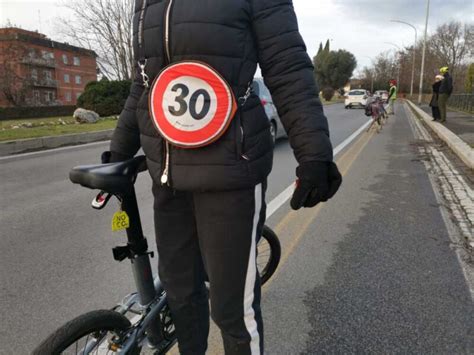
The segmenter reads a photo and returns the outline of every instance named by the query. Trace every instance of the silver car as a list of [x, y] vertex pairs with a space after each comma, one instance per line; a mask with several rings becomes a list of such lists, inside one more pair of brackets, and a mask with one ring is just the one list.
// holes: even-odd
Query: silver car
[[282, 125], [275, 106], [272, 99], [271, 95], [268, 89], [265, 85], [262, 78], [255, 78], [253, 82], [252, 89], [253, 92], [260, 97], [261, 102], [264, 107], [267, 116], [270, 122], [271, 126], [270, 128], [274, 143], [278, 139], [284, 137], [288, 137]]

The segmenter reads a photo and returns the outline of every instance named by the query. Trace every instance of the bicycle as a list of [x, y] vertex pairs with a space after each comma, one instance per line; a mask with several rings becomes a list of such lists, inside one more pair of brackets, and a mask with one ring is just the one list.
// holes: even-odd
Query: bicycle
[[372, 101], [367, 103], [365, 110], [365, 115], [371, 117], [372, 121], [366, 131], [369, 132], [372, 127], [376, 127], [377, 134], [381, 131], [383, 126], [386, 122], [388, 117], [387, 113], [380, 99], [376, 98], [376, 99]]
[[[167, 304], [167, 298], [158, 276], [153, 280], [150, 261], [154, 252], [149, 252], [146, 239], [143, 235], [138, 206], [134, 186], [138, 174], [147, 170], [145, 156], [139, 156], [124, 162], [74, 167], [69, 174], [72, 182], [91, 189], [102, 190], [93, 201], [92, 207], [102, 210], [112, 196], [117, 197], [121, 205], [121, 211], [125, 211], [130, 223], [126, 224], [127, 244], [113, 248], [113, 256], [115, 260], [122, 261], [127, 258], [131, 260], [133, 273], [137, 291], [128, 295], [117, 305], [109, 310], [96, 310], [82, 315], [68, 322], [51, 334], [32, 353], [36, 355], [45, 355], [68, 354], [72, 351], [76, 354], [112, 354], [117, 353], [134, 355], [139, 354], [145, 345], [155, 349], [155, 354], [165, 354], [177, 341], [171, 314]], [[279, 263], [281, 252], [280, 244], [277, 235], [265, 225], [258, 245], [257, 267], [263, 284], [273, 275]], [[117, 221], [122, 224], [124, 218]]]

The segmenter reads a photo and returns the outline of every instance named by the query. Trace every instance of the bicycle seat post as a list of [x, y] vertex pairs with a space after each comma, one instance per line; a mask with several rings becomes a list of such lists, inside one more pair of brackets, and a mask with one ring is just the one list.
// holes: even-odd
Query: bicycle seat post
[[[132, 253], [130, 258], [135, 282], [139, 298], [140, 306], [147, 307], [150, 303], [156, 299], [156, 292], [151, 268], [147, 242], [143, 234], [134, 186], [132, 185], [131, 189], [122, 195], [122, 210], [126, 212], [129, 216], [130, 226], [126, 230], [128, 241], [128, 246]], [[150, 344], [157, 345], [163, 340], [161, 322], [159, 317], [147, 328], [147, 337]]]

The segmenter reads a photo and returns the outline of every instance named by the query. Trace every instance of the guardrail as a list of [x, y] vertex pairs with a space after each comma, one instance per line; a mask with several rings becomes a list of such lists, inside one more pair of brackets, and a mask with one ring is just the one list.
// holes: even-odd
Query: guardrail
[[[452, 94], [449, 99], [447, 104], [449, 108], [455, 109], [463, 111], [470, 113], [474, 113], [474, 94], [464, 93], [460, 94]], [[422, 94], [422, 104], [429, 104], [432, 98], [432, 94]], [[418, 94], [412, 95], [406, 95], [405, 98], [410, 100], [413, 102], [418, 102]]]
[[449, 98], [448, 105], [449, 107], [453, 108], [472, 113], [474, 113], [474, 94], [454, 94]]

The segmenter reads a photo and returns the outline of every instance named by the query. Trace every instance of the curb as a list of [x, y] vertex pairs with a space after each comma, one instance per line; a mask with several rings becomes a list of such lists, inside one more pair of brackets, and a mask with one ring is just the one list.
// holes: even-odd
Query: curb
[[7, 156], [32, 151], [57, 148], [63, 146], [83, 144], [88, 143], [105, 140], [110, 140], [114, 131], [113, 129], [107, 130], [92, 132], [54, 136], [8, 141], [0, 143], [0, 156]]
[[413, 110], [422, 117], [424, 123], [428, 125], [454, 152], [469, 168], [474, 170], [474, 149], [470, 147], [467, 143], [462, 140], [450, 130], [441, 124], [437, 122], [432, 121], [432, 117], [418, 107], [412, 102], [406, 98], [406, 101]]

